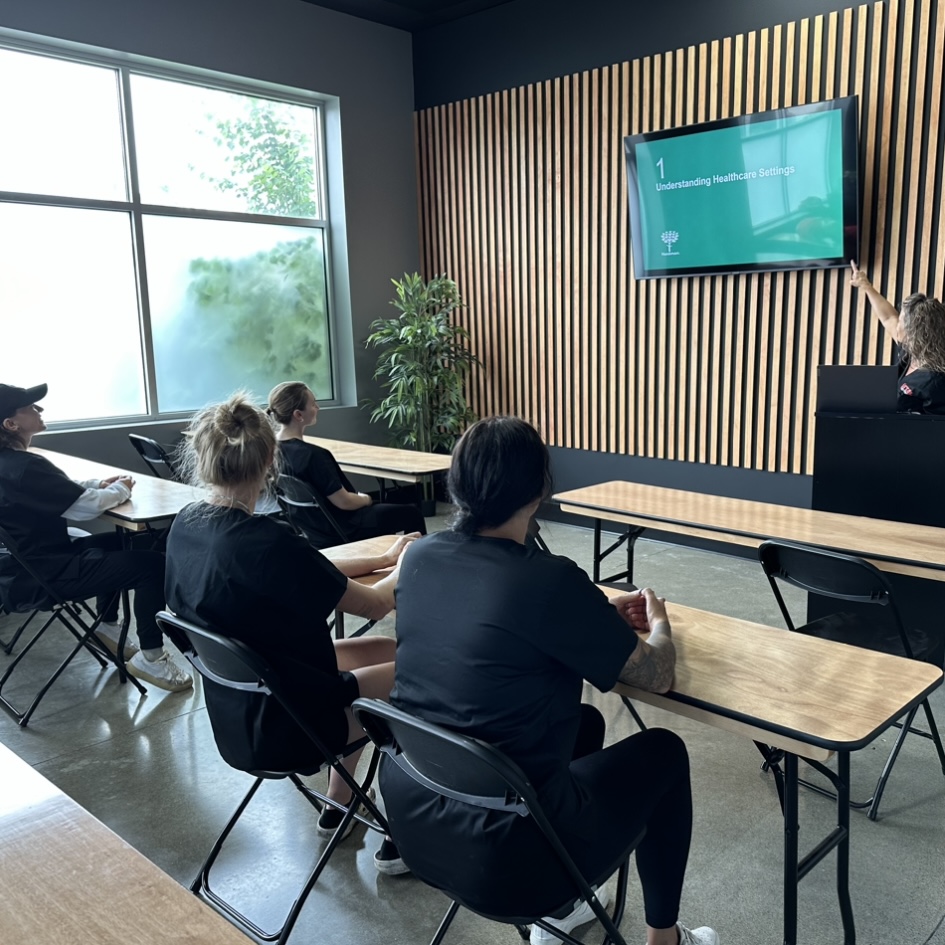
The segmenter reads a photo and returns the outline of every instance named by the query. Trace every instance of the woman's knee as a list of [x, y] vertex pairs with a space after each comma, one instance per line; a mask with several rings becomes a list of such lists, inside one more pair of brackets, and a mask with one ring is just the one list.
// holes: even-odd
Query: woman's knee
[[359, 692], [360, 697], [388, 700], [394, 683], [394, 662], [389, 662], [381, 664], [361, 667], [351, 670], [358, 682]]
[[689, 762], [688, 751], [684, 741], [676, 733], [666, 729], [653, 728], [641, 733], [639, 737], [646, 736], [650, 744], [650, 750], [661, 759], [662, 764], [676, 768], [688, 778], [689, 770]]

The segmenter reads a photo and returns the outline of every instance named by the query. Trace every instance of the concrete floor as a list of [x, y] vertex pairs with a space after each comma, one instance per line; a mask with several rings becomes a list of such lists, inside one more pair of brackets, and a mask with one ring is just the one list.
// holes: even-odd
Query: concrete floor
[[[53, 688], [25, 731], [0, 712], [0, 739], [179, 882], [189, 884], [216, 835], [249, 784], [248, 776], [229, 768], [217, 755], [199, 686], [192, 694], [166, 694], [152, 689], [144, 699], [82, 655]], [[750, 741], [640, 705], [645, 724], [670, 727], [684, 737], [691, 755], [695, 817], [694, 834], [681, 917], [689, 925], [714, 925], [725, 945], [774, 945], [781, 942], [781, 819], [773, 779], [759, 771], [759, 756]], [[928, 740], [908, 738], [884, 797], [880, 820], [873, 824], [859, 811], [852, 814], [851, 886], [859, 945], [945, 945], [945, 782]], [[381, 877], [371, 861], [379, 839], [358, 828], [336, 853], [308, 901], [291, 940], [296, 943], [355, 942], [361, 945], [426, 945], [448, 902], [411, 877]], [[265, 785], [220, 863], [216, 886], [265, 925], [278, 923], [319, 845], [310, 808], [283, 784]], [[641, 539], [636, 550], [636, 580], [681, 603], [779, 626], [780, 618], [760, 567], [751, 561]], [[836, 945], [842, 938], [829, 857], [801, 883], [799, 941], [807, 945]], [[515, 931], [461, 912], [446, 942], [474, 945], [519, 941]], [[553, 552], [590, 564], [591, 531], [548, 522], [541, 532]], [[800, 801], [802, 850], [828, 830], [833, 809], [829, 800], [802, 790]], [[854, 795], [868, 795], [888, 752], [889, 736], [853, 757]], [[604, 712], [613, 741], [636, 728], [618, 700], [588, 688], [586, 697]], [[62, 638], [43, 643], [20, 677], [24, 693], [34, 688], [59, 651]], [[632, 876], [623, 932], [629, 944], [645, 940], [639, 884]], [[940, 689], [931, 700], [941, 726], [945, 726], [945, 697]], [[14, 620], [0, 617], [0, 636], [7, 637]], [[586, 941], [599, 941], [599, 928], [585, 927]], [[376, 631], [393, 634], [393, 618], [386, 619]], [[90, 891], [101, 894], [90, 876]]]

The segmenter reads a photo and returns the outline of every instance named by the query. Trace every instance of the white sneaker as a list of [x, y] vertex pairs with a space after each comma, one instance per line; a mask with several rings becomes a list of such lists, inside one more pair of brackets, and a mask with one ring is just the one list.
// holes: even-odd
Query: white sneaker
[[679, 945], [719, 945], [719, 936], [714, 930], [708, 927], [702, 927], [690, 930], [681, 923], [677, 923], [677, 927], [679, 934]]
[[[118, 656], [118, 644], [120, 633], [120, 625], [116, 623], [101, 622], [94, 635], [103, 646], [114, 656]], [[123, 650], [123, 659], [128, 662], [140, 649], [126, 638]]]
[[146, 658], [143, 653], [139, 651], [127, 662], [126, 667], [128, 673], [137, 678], [167, 691], [181, 691], [193, 687], [193, 681], [191, 676], [179, 668], [170, 658], [166, 650], [159, 659], [153, 661]]
[[[590, 904], [585, 901], [580, 901], [572, 912], [562, 919], [547, 917], [543, 920], [566, 933], [597, 918]], [[559, 937], [533, 923], [530, 934], [530, 945], [540, 945], [540, 943], [552, 943], [561, 941]], [[597, 897], [602, 906], [606, 909], [610, 902], [610, 893], [606, 887], [598, 891]]]

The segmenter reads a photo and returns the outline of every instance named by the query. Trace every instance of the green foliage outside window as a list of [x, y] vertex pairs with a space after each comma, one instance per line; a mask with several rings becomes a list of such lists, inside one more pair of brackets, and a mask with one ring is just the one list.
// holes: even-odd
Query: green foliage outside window
[[[188, 267], [190, 281], [183, 306], [166, 336], [155, 340], [162, 408], [168, 410], [190, 409], [221, 397], [236, 386], [248, 389], [262, 400], [274, 384], [288, 378], [305, 382], [322, 398], [333, 397], [329, 356], [328, 307], [323, 236], [320, 230], [317, 235], [277, 244], [271, 249], [243, 258], [193, 258]], [[234, 192], [245, 204], [247, 212], [284, 217], [319, 217], [313, 132], [306, 133], [288, 119], [289, 110], [297, 107], [255, 98], [246, 98], [243, 115], [216, 120], [207, 116], [216, 130], [213, 141], [224, 152], [228, 175], [199, 174], [222, 192]]]
[[174, 321], [173, 329], [156, 341], [164, 409], [190, 409], [216, 399], [236, 387], [246, 387], [262, 400], [274, 384], [287, 378], [304, 381], [320, 396], [330, 395], [330, 379], [324, 261], [320, 238], [313, 237], [276, 244], [273, 248], [242, 259], [197, 258], [189, 264], [190, 282], [184, 307]]
[[232, 175], [225, 177], [216, 177], [202, 172], [201, 177], [211, 182], [222, 192], [234, 192], [244, 200], [249, 212], [294, 217], [319, 217], [318, 205], [313, 196], [315, 192], [315, 165], [312, 133], [305, 134], [285, 120], [279, 103], [248, 97], [245, 116], [216, 120], [214, 142], [228, 152], [224, 158]]

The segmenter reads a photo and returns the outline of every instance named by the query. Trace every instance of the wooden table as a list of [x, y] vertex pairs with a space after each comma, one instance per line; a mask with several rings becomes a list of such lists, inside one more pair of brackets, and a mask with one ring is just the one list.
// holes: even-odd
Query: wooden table
[[[767, 539], [788, 540], [864, 557], [883, 571], [945, 582], [945, 529], [884, 520], [690, 492], [623, 481], [614, 481], [559, 493], [554, 496], [562, 511], [595, 518], [594, 557], [594, 581], [632, 579], [632, 545], [645, 528], [754, 547]], [[627, 541], [627, 570], [609, 578], [600, 578], [600, 562]], [[624, 523], [630, 528], [609, 548], [601, 552], [601, 521]]]
[[304, 441], [324, 448], [330, 451], [345, 472], [375, 477], [380, 480], [384, 479], [416, 483], [422, 481], [434, 473], [449, 470], [452, 458], [445, 454], [437, 454], [379, 446], [358, 444], [345, 441], [317, 437], [305, 436]]
[[201, 498], [202, 492], [190, 486], [109, 466], [93, 461], [45, 449], [34, 448], [30, 451], [43, 456], [64, 472], [70, 478], [80, 481], [109, 478], [116, 475], [131, 476], [135, 481], [131, 499], [104, 512], [101, 517], [128, 531], [135, 532], [146, 531], [153, 523], [166, 522], [175, 517], [183, 507]]
[[[662, 696], [618, 683], [616, 693], [784, 750], [784, 945], [795, 945], [797, 932], [797, 887], [801, 879], [832, 850], [837, 850], [836, 876], [845, 945], [855, 944], [855, 930], [849, 892], [849, 753], [866, 746], [942, 683], [942, 670], [927, 664], [676, 605], [668, 604], [677, 656], [676, 674], [672, 690]], [[829, 772], [837, 790], [836, 827], [804, 857], [798, 860], [798, 755], [815, 763], [824, 761], [836, 752], [838, 773]], [[610, 597], [621, 592], [601, 588]]]
[[164, 945], [171, 940], [213, 945], [248, 945], [250, 940], [6, 748], [0, 744], [0, 882], [4, 900], [0, 915], [0, 942], [51, 945]]

